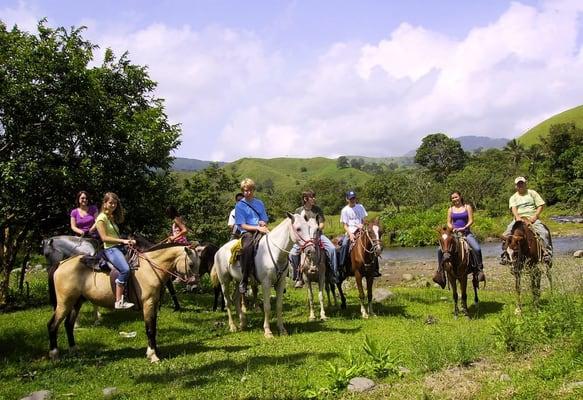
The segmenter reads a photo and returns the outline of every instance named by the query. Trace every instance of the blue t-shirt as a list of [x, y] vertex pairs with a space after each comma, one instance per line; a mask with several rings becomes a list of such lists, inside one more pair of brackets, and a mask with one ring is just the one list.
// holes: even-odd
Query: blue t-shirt
[[240, 226], [243, 224], [254, 226], [258, 226], [260, 221], [268, 222], [269, 219], [266, 213], [263, 202], [258, 199], [254, 198], [247, 203], [247, 199], [243, 199], [236, 203], [235, 212], [235, 223], [241, 232], [247, 232]]

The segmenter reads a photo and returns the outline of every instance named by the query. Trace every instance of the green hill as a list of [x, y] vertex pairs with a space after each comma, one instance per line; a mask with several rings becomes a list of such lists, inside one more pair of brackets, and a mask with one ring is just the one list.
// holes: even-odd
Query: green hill
[[565, 111], [551, 117], [530, 129], [517, 139], [520, 143], [526, 146], [530, 146], [540, 142], [540, 138], [547, 136], [551, 125], [562, 123], [575, 123], [576, 126], [583, 128], [583, 105]]
[[302, 185], [310, 179], [316, 179], [331, 178], [335, 180], [344, 180], [350, 185], [358, 186], [362, 184], [372, 176], [365, 172], [351, 168], [338, 169], [336, 165], [336, 160], [321, 157], [304, 159], [298, 158], [275, 158], [271, 159], [249, 158], [244, 158], [228, 164], [224, 168], [235, 173], [241, 177], [250, 177], [259, 184], [263, 185], [270, 181], [276, 188], [286, 190], [290, 190]]

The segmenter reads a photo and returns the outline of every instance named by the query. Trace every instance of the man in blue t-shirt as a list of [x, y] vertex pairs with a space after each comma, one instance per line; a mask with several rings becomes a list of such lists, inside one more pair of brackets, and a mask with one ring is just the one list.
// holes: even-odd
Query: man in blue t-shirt
[[258, 235], [270, 232], [267, 227], [268, 217], [266, 213], [264, 204], [261, 200], [254, 198], [254, 194], [256, 186], [253, 180], [247, 178], [242, 181], [240, 186], [243, 194], [243, 199], [237, 202], [235, 209], [235, 223], [241, 233], [241, 239], [242, 243], [240, 265], [241, 263], [242, 277], [239, 287], [239, 293], [246, 294], [248, 282], [248, 277], [254, 266], [254, 252], [253, 246], [254, 240]]

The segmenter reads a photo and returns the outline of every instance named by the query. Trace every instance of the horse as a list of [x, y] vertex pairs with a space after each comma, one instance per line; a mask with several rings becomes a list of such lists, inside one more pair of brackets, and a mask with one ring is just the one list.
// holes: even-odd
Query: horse
[[[285, 278], [288, 273], [288, 254], [293, 244], [297, 243], [301, 247], [312, 242], [317, 231], [317, 226], [314, 219], [309, 220], [298, 214], [287, 213], [287, 217], [270, 232], [260, 238], [255, 256], [255, 277], [260, 282], [263, 289], [264, 319], [264, 336], [269, 339], [274, 337], [269, 324], [271, 308], [270, 299], [271, 286], [275, 286], [276, 296], [277, 326], [281, 335], [287, 334], [283, 323], [282, 314], [283, 294], [286, 282]], [[240, 264], [238, 260], [231, 264], [231, 250], [237, 240], [231, 240], [222, 246], [215, 255], [214, 264], [211, 273], [211, 279], [214, 286], [221, 285], [225, 298], [230, 332], [235, 332], [237, 328], [233, 320], [231, 309], [231, 303], [235, 303], [240, 322], [240, 330], [246, 329], [246, 318], [241, 306], [240, 295], [236, 284], [231, 296], [231, 281], [239, 282], [242, 277]]]
[[[322, 245], [318, 233], [312, 243], [308, 243], [302, 250], [300, 254], [300, 265], [299, 269], [307, 285], [309, 309], [309, 321], [315, 320], [314, 306], [312, 286], [312, 282], [318, 282], [318, 295], [320, 306], [320, 320], [327, 320], [323, 303], [323, 290], [325, 289], [327, 268], [326, 267], [326, 252]], [[330, 303], [329, 291], [328, 293], [328, 302]]]
[[[342, 281], [352, 274], [355, 278], [359, 294], [361, 310], [361, 314], [364, 319], [368, 319], [370, 315], [375, 315], [372, 308], [373, 284], [374, 280], [373, 271], [374, 264], [382, 252], [382, 247], [381, 238], [382, 232], [378, 219], [366, 224], [356, 232], [357, 237], [349, 255], [350, 263], [350, 269], [348, 274], [341, 274], [341, 282], [336, 284], [341, 298], [341, 308], [346, 310], [346, 299], [342, 289]], [[365, 296], [362, 281], [362, 277], [366, 277], [368, 306], [365, 307], [364, 302]], [[339, 265], [339, 269], [344, 267]], [[348, 241], [348, 238], [343, 239]]]
[[437, 229], [439, 236], [439, 244], [443, 257], [442, 265], [447, 274], [447, 278], [451, 287], [454, 303], [454, 315], [457, 320], [459, 312], [457, 282], [459, 282], [461, 292], [462, 314], [468, 316], [467, 295], [467, 275], [473, 274], [472, 280], [474, 291], [474, 305], [477, 306], [479, 301], [478, 296], [478, 289], [479, 285], [477, 269], [472, 270], [472, 265], [476, 266], [476, 261], [472, 259], [472, 254], [469, 245], [462, 235], [454, 232], [447, 226], [443, 226]]
[[[57, 334], [60, 323], [64, 320], [70, 350], [76, 350], [73, 326], [73, 322], [83, 302], [87, 300], [102, 307], [114, 309], [115, 294], [108, 274], [96, 272], [87, 266], [82, 256], [75, 256], [62, 262], [55, 272], [53, 283], [49, 289], [55, 293], [57, 302], [55, 310], [47, 325], [50, 345], [49, 357], [53, 360], [58, 359]], [[156, 250], [139, 253], [139, 268], [131, 274], [129, 285], [129, 299], [135, 303], [135, 307], [142, 310], [144, 318], [148, 344], [146, 356], [152, 363], [159, 361], [156, 340], [157, 317], [158, 305], [162, 288], [171, 275], [182, 274], [192, 273], [196, 281], [198, 277], [198, 262], [193, 250], [182, 245], [169, 244]]]
[[[48, 263], [48, 276], [49, 282], [53, 280], [54, 273], [60, 262], [70, 257], [77, 255], [95, 255], [99, 247], [99, 242], [95, 239], [86, 237], [62, 235], [42, 240], [42, 251]], [[101, 317], [98, 307], [94, 306], [93, 312], [95, 324], [99, 324]], [[52, 296], [53, 292], [49, 292], [50, 301], [54, 308], [56, 305], [56, 299]], [[75, 321], [75, 326], [78, 326], [78, 321]]]
[[515, 278], [515, 288], [517, 299], [516, 313], [520, 314], [522, 305], [521, 300], [521, 277], [524, 270], [530, 273], [531, 281], [531, 288], [534, 304], [537, 305], [540, 298], [541, 274], [540, 263], [543, 262], [546, 267], [546, 274], [552, 289], [552, 280], [551, 276], [552, 260], [545, 262], [543, 260], [543, 243], [537, 236], [527, 221], [520, 220], [515, 222], [512, 228], [510, 236], [506, 238], [505, 251], [508, 255], [511, 267], [511, 272]]

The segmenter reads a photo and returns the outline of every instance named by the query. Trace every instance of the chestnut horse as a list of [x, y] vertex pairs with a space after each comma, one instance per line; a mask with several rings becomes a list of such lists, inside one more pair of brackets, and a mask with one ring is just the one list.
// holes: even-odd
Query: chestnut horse
[[[102, 307], [114, 309], [115, 294], [108, 274], [95, 271], [86, 266], [82, 256], [75, 256], [62, 262], [55, 272], [53, 283], [49, 289], [55, 292], [57, 302], [54, 313], [47, 325], [48, 329], [50, 345], [49, 357], [54, 360], [58, 358], [57, 335], [59, 325], [64, 319], [69, 346], [72, 351], [76, 349], [73, 327], [73, 323], [82, 304], [86, 300]], [[135, 307], [142, 310], [148, 339], [147, 358], [152, 362], [159, 361], [156, 342], [157, 314], [161, 291], [164, 285], [174, 273], [194, 275], [195, 281], [198, 277], [199, 260], [196, 253], [191, 249], [182, 245], [175, 245], [171, 244], [157, 250], [139, 253], [139, 268], [132, 273], [130, 277], [129, 299], [136, 304]]]
[[[374, 278], [373, 273], [374, 263], [378, 262], [377, 258], [382, 254], [382, 246], [381, 239], [382, 231], [377, 217], [373, 222], [367, 224], [361, 229], [356, 232], [356, 240], [349, 253], [350, 265], [349, 275], [354, 275], [359, 294], [362, 317], [366, 319], [371, 315], [375, 316], [372, 307], [373, 286]], [[346, 309], [346, 299], [340, 282], [337, 286], [341, 299], [341, 308]], [[365, 296], [362, 281], [363, 277], [366, 277], [368, 306], [366, 308], [364, 302]], [[342, 274], [342, 282], [347, 276]], [[349, 240], [345, 236], [344, 240]], [[338, 268], [343, 268], [340, 264]]]
[[446, 272], [452, 292], [454, 303], [454, 314], [456, 319], [459, 315], [457, 281], [459, 283], [461, 292], [462, 312], [466, 316], [468, 315], [467, 296], [467, 275], [473, 274], [472, 281], [475, 295], [474, 300], [474, 305], [478, 306], [478, 288], [479, 284], [478, 280], [477, 271], [471, 267], [477, 263], [472, 258], [472, 253], [468, 244], [461, 234], [455, 233], [447, 226], [443, 226], [438, 229], [439, 237], [439, 245], [443, 255], [443, 267]]
[[[506, 240], [506, 252], [511, 265], [511, 272], [515, 278], [515, 288], [517, 299], [517, 304], [516, 313], [520, 313], [522, 305], [521, 300], [521, 277], [524, 271], [530, 274], [531, 282], [531, 288], [534, 304], [537, 305], [540, 297], [541, 279], [541, 271], [540, 264], [543, 263], [543, 249], [544, 245], [526, 221], [516, 221], [512, 227], [511, 234]], [[544, 263], [546, 267], [546, 274], [552, 289], [552, 280], [551, 276], [552, 260]]]

